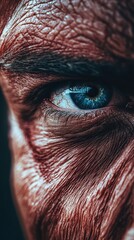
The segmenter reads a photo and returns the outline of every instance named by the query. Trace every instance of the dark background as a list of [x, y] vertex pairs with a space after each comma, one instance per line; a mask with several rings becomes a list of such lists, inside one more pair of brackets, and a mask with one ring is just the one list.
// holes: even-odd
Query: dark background
[[22, 235], [22, 231], [17, 216], [12, 199], [10, 187], [10, 175], [11, 161], [10, 152], [8, 146], [8, 130], [7, 111], [7, 107], [2, 93], [0, 89], [0, 240], [24, 240], [24, 239]]

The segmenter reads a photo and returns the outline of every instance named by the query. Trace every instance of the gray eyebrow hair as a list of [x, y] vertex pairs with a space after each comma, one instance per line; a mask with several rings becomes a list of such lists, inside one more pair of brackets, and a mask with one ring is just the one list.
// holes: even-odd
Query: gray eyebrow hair
[[39, 74], [47, 76], [47, 75], [51, 75], [67, 77], [84, 77], [88, 78], [92, 77], [98, 79], [98, 78], [107, 79], [107, 81], [112, 81], [112, 82], [116, 81], [121, 82], [121, 84], [128, 82], [134, 83], [134, 61], [120, 60], [111, 62], [99, 60], [101, 61], [94, 61], [87, 58], [81, 57], [71, 57], [51, 52], [42, 52], [38, 53], [36, 52], [32, 53], [28, 52], [23, 52], [9, 60], [5, 60], [5, 62], [1, 63], [1, 67], [12, 71], [16, 73], [25, 74]]

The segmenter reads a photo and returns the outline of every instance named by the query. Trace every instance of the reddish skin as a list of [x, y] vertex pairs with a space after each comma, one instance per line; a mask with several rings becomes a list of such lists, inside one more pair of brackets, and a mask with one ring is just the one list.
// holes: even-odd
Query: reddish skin
[[23, 103], [26, 94], [42, 84], [41, 76], [24, 74], [20, 75], [6, 69], [6, 62], [10, 64], [19, 51], [28, 50], [34, 51], [47, 50], [71, 56], [80, 56], [95, 60], [105, 60], [114, 62], [117, 57], [134, 60], [134, 34], [133, 23], [134, 1], [106, 1], [91, 1], [87, 0], [79, 1], [50, 1], [41, 4], [38, 0], [35, 5], [30, 1], [23, 0], [23, 5], [15, 16], [15, 1], [2, 1], [1, 6], [8, 10], [8, 15], [16, 18], [10, 20], [11, 25], [7, 31], [7, 14], [2, 14], [1, 19], [0, 58], [2, 65], [0, 72], [1, 77], [0, 81], [12, 114], [10, 118], [11, 128], [11, 142], [13, 154], [13, 185], [16, 202], [26, 236], [30, 240], [117, 240], [125, 240], [134, 239], [134, 234], [130, 237], [134, 228], [134, 198], [132, 189], [134, 181], [133, 176], [134, 140], [134, 112], [124, 108], [122, 111], [112, 106], [97, 112], [98, 117], [91, 119], [92, 114], [78, 118], [73, 117], [66, 123], [64, 115], [59, 120], [51, 114], [44, 119], [43, 101], [36, 111], [33, 119], [22, 119], [23, 110], [31, 111], [30, 106]]

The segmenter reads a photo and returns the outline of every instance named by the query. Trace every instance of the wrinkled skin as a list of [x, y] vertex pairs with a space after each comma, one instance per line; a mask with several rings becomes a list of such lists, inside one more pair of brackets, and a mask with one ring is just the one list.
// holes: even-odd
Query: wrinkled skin
[[[4, 1], [0, 2], [3, 15], [0, 16], [0, 82], [9, 106], [10, 140], [13, 154], [12, 169], [12, 184], [17, 207], [27, 239], [32, 240], [125, 240], [134, 240], [134, 196], [133, 192], [134, 174], [133, 168], [134, 156], [134, 118], [133, 95], [133, 72], [128, 72], [131, 77], [127, 81], [127, 85], [117, 98], [123, 98], [127, 95], [127, 102], [120, 107], [113, 104], [107, 107], [82, 114], [78, 113], [69, 115], [65, 112], [61, 114], [47, 108], [45, 100], [38, 98], [37, 89], [43, 88], [47, 82], [60, 80], [62, 75], [36, 73], [25, 67], [25, 57], [32, 53], [36, 56], [34, 60], [38, 61], [41, 53], [52, 53], [51, 58], [55, 55], [60, 56], [86, 59], [99, 62], [104, 61], [112, 64], [117, 63], [133, 71], [134, 59], [134, 1], [102, 0], [60, 0], [46, 1], [40, 0]], [[113, 81], [118, 85], [118, 78]], [[123, 79], [119, 84], [124, 86]], [[80, 80], [84, 78], [81, 73]], [[32, 63], [28, 57], [28, 63]], [[18, 61], [21, 63], [18, 68]]]

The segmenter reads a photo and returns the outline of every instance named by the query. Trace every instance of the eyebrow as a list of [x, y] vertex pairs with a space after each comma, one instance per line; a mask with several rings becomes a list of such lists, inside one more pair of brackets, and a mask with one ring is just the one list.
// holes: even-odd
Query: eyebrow
[[90, 59], [83, 57], [71, 57], [60, 54], [58, 54], [51, 52], [46, 52], [36, 53], [38, 52], [32, 53], [26, 52], [18, 55], [10, 60], [5, 61], [3, 67], [12, 71], [16, 73], [25, 74], [39, 74], [47, 76], [47, 75], [51, 75], [67, 77], [92, 77], [98, 79], [104, 78], [108, 81], [117, 81], [122, 84], [130, 82], [128, 83], [134, 84], [134, 61], [124, 60], [120, 60], [113, 62], [104, 61], [100, 60], [94, 61]]

